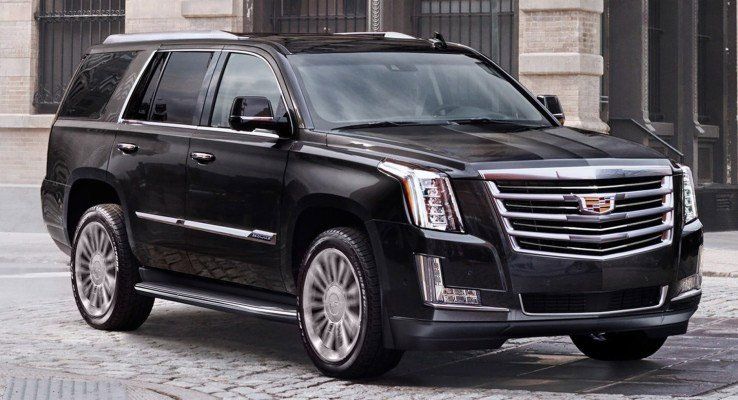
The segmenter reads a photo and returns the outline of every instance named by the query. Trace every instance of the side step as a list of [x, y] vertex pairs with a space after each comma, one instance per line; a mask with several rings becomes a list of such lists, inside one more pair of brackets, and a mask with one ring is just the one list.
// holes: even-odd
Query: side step
[[241, 296], [231, 293], [217, 291], [166, 282], [143, 282], [135, 285], [135, 290], [142, 295], [164, 299], [187, 304], [223, 311], [245, 314], [286, 322], [297, 322], [296, 307], [292, 305], [255, 298]]

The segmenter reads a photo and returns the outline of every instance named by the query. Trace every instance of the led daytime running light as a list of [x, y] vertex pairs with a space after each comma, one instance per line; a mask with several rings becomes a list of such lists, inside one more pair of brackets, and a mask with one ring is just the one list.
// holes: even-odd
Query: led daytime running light
[[463, 227], [453, 191], [449, 180], [443, 173], [391, 161], [384, 161], [377, 167], [383, 172], [402, 181], [404, 193], [414, 225], [424, 228], [444, 231], [463, 232]]

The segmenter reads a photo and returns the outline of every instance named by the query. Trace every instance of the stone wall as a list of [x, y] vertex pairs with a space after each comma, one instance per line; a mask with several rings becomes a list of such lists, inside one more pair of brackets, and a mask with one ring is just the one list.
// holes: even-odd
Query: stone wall
[[603, 9], [603, 0], [519, 0], [519, 78], [534, 94], [554, 94], [559, 96], [566, 115], [566, 125], [574, 127], [606, 132], [609, 127], [599, 119], [600, 80], [603, 73], [603, 59], [601, 55], [601, 16]]
[[33, 17], [36, 5], [34, 0], [0, 0], [0, 114], [30, 113], [32, 108], [32, 95], [34, 91], [36, 77], [37, 41], [37, 31]]
[[31, 184], [40, 185], [45, 175], [47, 149], [49, 130], [53, 116], [49, 115], [31, 115], [23, 114], [9, 115], [0, 115], [0, 159], [4, 160], [2, 169], [0, 169], [0, 184]]
[[238, 32], [250, 30], [250, 24], [244, 27], [244, 20], [250, 21], [249, 15], [244, 16], [244, 9], [252, 10], [251, 1], [235, 0], [142, 0], [126, 0], [126, 22], [125, 29], [127, 33], [176, 31], [185, 30], [224, 30]]
[[30, 0], [0, 0], [0, 67], [0, 157], [3, 161], [3, 166], [0, 170], [0, 184], [10, 183], [15, 184], [40, 184], [44, 174], [49, 129], [53, 116], [47, 115], [33, 115], [33, 94], [35, 90], [38, 52], [38, 32], [34, 17], [38, 1]]

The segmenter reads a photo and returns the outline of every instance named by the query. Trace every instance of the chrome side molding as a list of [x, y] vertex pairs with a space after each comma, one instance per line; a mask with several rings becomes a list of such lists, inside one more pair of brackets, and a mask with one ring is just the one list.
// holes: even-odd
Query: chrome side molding
[[180, 226], [191, 229], [230, 237], [234, 238], [247, 240], [274, 245], [276, 244], [277, 234], [270, 232], [256, 229], [254, 230], [246, 230], [211, 224], [188, 220], [181, 219], [136, 211], [135, 213], [137, 217], [142, 219], [171, 225]]

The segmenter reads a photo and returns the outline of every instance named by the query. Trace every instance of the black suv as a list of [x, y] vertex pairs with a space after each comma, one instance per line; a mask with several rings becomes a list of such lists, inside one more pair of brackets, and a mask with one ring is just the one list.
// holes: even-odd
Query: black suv
[[404, 350], [496, 348], [513, 337], [568, 335], [587, 356], [603, 360], [634, 360], [656, 353], [668, 336], [684, 333], [700, 299], [702, 227], [696, 215], [692, 173], [645, 146], [605, 135], [562, 127], [555, 97], [536, 98], [489, 59], [472, 49], [436, 38], [427, 41], [398, 34], [247, 35], [218, 32], [116, 35], [89, 50], [68, 87], [50, 136], [46, 176], [41, 190], [44, 218], [53, 239], [71, 258], [72, 289], [81, 315], [94, 329], [133, 330], [145, 321], [156, 298], [298, 323], [305, 349], [318, 368], [327, 375], [348, 378], [375, 376], [396, 366]]

